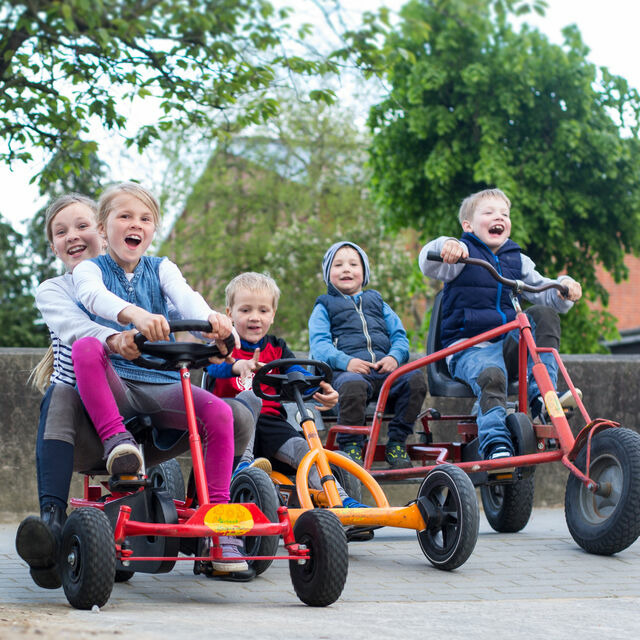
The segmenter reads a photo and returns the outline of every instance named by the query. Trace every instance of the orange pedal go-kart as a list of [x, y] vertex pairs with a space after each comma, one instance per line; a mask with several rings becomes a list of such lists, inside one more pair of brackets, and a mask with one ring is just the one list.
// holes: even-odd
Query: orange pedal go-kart
[[[356, 426], [334, 425], [329, 430], [326, 447], [333, 450], [337, 432], [369, 435], [364, 455], [364, 468], [381, 481], [401, 481], [424, 476], [440, 466], [454, 464], [469, 474], [476, 486], [480, 486], [484, 510], [491, 527], [500, 532], [517, 532], [527, 524], [533, 507], [534, 475], [536, 465], [559, 461], [569, 470], [565, 496], [565, 516], [570, 533], [578, 545], [590, 553], [609, 555], [621, 551], [631, 545], [640, 535], [640, 434], [608, 419], [591, 419], [556, 349], [537, 347], [528, 317], [521, 308], [518, 295], [522, 291], [538, 292], [548, 288], [567, 289], [555, 282], [536, 288], [503, 277], [486, 261], [464, 257], [459, 261], [483, 267], [502, 285], [509, 288], [516, 315], [514, 320], [501, 326], [445, 348], [439, 344], [440, 310], [438, 296], [433, 308], [428, 338], [428, 355], [399, 367], [388, 376], [381, 389], [371, 425]], [[517, 394], [516, 411], [506, 417], [517, 455], [496, 460], [479, 459], [475, 414], [442, 415], [437, 409], [428, 409], [420, 417], [423, 428], [421, 442], [407, 445], [409, 456], [416, 465], [405, 469], [391, 469], [373, 466], [375, 462], [384, 460], [384, 446], [377, 443], [391, 386], [400, 375], [426, 366], [431, 396], [472, 397], [474, 392], [465, 384], [450, 378], [445, 360], [448, 356], [483, 342], [499, 338], [513, 330], [519, 331], [518, 364], [518, 380], [508, 392]], [[539, 357], [542, 352], [552, 353], [572, 398], [572, 403], [584, 420], [584, 425], [575, 438], [546, 368]], [[527, 415], [517, 409], [527, 406], [527, 358], [533, 361], [532, 372], [545, 402], [550, 424], [533, 424]], [[460, 442], [435, 442], [431, 427], [448, 421], [456, 423]], [[441, 261], [439, 254], [431, 252], [428, 259]]]
[[[194, 494], [181, 499], [168, 493], [180, 483], [167, 472], [171, 465], [155, 470], [151, 475], [113, 477], [98, 484], [90, 484], [91, 473], [86, 474], [84, 499], [71, 499], [73, 509], [62, 531], [61, 578], [65, 594], [70, 604], [79, 609], [90, 609], [95, 605], [102, 606], [109, 600], [114, 582], [128, 580], [135, 572], [152, 573], [168, 573], [178, 561], [196, 561], [196, 565], [224, 559], [219, 542], [221, 535], [242, 536], [262, 553], [246, 558], [257, 574], [265, 571], [274, 559], [288, 560], [292, 584], [300, 600], [311, 606], [326, 606], [338, 599], [345, 584], [348, 568], [347, 542], [343, 527], [332, 513], [318, 509], [307, 512], [293, 524], [286, 506], [278, 506], [274, 486], [269, 482], [261, 485], [261, 502], [272, 504], [267, 514], [252, 502], [215, 504], [209, 502], [202, 450], [195, 416], [189, 370], [209, 365], [209, 358], [221, 354], [216, 346], [190, 342], [165, 342], [147, 343], [145, 337], [138, 333], [135, 340], [144, 355], [135, 362], [151, 369], [179, 370], [187, 414], [189, 441], [193, 468]], [[171, 331], [211, 331], [210, 323], [184, 320], [171, 323]], [[277, 555], [280, 537], [284, 544], [284, 555]], [[198, 539], [210, 539], [211, 545], [198, 545]], [[207, 548], [207, 555], [198, 554], [198, 549]], [[195, 553], [196, 557], [179, 554]]]
[[[281, 501], [289, 505], [288, 513], [296, 526], [319, 506], [327, 513], [334, 514], [344, 526], [352, 539], [365, 539], [373, 529], [386, 526], [416, 530], [419, 544], [426, 558], [439, 570], [452, 570], [462, 565], [471, 555], [477, 540], [479, 524], [479, 512], [474, 488], [466, 473], [452, 465], [441, 465], [431, 471], [421, 483], [416, 500], [404, 507], [391, 507], [380, 486], [367, 471], [341, 453], [324, 449], [318, 434], [312, 412], [305, 405], [305, 400], [312, 396], [321, 381], [331, 382], [332, 372], [326, 363], [302, 359], [288, 359], [269, 362], [258, 369], [253, 380], [253, 391], [261, 398], [274, 401], [293, 401], [298, 409], [297, 419], [310, 449], [299, 465], [294, 479], [273, 470], [270, 477], [279, 490]], [[354, 481], [369, 491], [376, 507], [344, 508], [336, 487], [336, 476], [348, 492]], [[251, 480], [244, 469], [235, 475], [231, 488], [233, 500], [235, 491], [246, 499], [251, 499], [259, 503], [261, 497], [252, 490]], [[316, 467], [323, 487], [322, 491], [310, 489], [308, 480], [312, 464]], [[317, 374], [306, 375], [299, 370], [288, 370], [294, 365], [313, 368]], [[271, 387], [273, 393], [264, 390]]]

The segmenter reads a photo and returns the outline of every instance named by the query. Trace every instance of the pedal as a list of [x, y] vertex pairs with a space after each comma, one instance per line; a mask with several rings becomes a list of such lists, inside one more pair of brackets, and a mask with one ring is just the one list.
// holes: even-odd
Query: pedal
[[108, 484], [111, 491], [123, 491], [135, 489], [148, 486], [148, 481], [146, 476], [140, 474], [134, 475], [126, 475], [122, 474], [120, 475], [114, 475], [109, 478]]
[[347, 542], [353, 542], [368, 541], [374, 538], [374, 530], [379, 527], [348, 527], [344, 530], [347, 538]]

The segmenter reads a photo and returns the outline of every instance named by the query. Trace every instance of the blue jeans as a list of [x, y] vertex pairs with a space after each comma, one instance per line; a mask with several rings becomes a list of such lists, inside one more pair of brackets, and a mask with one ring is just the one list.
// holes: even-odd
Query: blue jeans
[[[507, 386], [509, 380], [504, 351], [515, 346], [509, 341], [518, 341], [518, 330], [514, 330], [505, 336], [503, 340], [481, 347], [473, 347], [453, 355], [449, 363], [449, 370], [452, 376], [467, 383], [479, 399], [477, 421], [480, 456], [485, 457], [496, 445], [504, 445], [513, 452], [514, 448], [509, 431], [505, 423], [507, 414], [506, 409]], [[477, 379], [489, 368], [501, 369], [504, 377], [504, 386], [500, 380], [502, 403], [487, 409], [483, 397], [483, 391]], [[547, 369], [554, 387], [557, 385], [558, 367], [552, 353], [543, 353], [539, 356]], [[533, 363], [531, 357], [528, 357], [527, 377], [528, 385], [528, 399], [529, 403], [540, 394], [537, 383], [531, 373]], [[535, 338], [535, 323], [531, 320], [533, 332]]]

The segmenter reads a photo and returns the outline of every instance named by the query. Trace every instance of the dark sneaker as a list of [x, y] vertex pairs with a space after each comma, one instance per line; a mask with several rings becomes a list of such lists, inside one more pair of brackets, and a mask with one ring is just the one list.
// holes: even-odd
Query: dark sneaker
[[348, 443], [340, 446], [340, 450], [347, 454], [350, 458], [361, 466], [363, 465], [362, 447], [356, 443]]
[[412, 467], [411, 461], [407, 453], [405, 445], [403, 443], [395, 442], [389, 442], [386, 447], [385, 452], [385, 460], [393, 469], [403, 469]]
[[[487, 457], [488, 460], [499, 460], [503, 458], [507, 458], [512, 456], [515, 454], [505, 445], [497, 445], [492, 448]], [[502, 474], [512, 472], [516, 469], [513, 467], [506, 467], [502, 468], [489, 470], [489, 474]]]
[[112, 475], [137, 475], [141, 468], [143, 463], [143, 459], [136, 441], [128, 431], [124, 431], [108, 438], [104, 443], [104, 457], [108, 473]]
[[[530, 406], [531, 415], [533, 424], [548, 424], [551, 422], [544, 402], [542, 396], [538, 396], [531, 401]], [[570, 390], [567, 390], [558, 397], [561, 406], [565, 413], [566, 414], [570, 414], [577, 406], [576, 400]], [[579, 388], [575, 388], [577, 397], [582, 399], [582, 392]]]

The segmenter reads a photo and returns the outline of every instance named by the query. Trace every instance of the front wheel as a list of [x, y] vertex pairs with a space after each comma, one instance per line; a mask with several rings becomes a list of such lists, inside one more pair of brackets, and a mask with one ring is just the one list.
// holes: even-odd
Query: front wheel
[[526, 475], [512, 483], [481, 485], [481, 496], [484, 512], [488, 522], [495, 531], [503, 533], [513, 533], [522, 530], [529, 521], [533, 509], [534, 497], [534, 475]]
[[295, 591], [301, 601], [310, 606], [328, 606], [337, 600], [341, 594], [345, 584], [348, 570], [348, 552], [346, 535], [338, 518], [332, 512], [319, 509], [303, 512], [296, 522], [294, 528], [294, 536], [297, 543], [305, 546], [309, 549], [310, 557], [307, 561], [290, 560], [289, 564], [291, 580]]
[[109, 520], [103, 512], [95, 508], [83, 508], [73, 511], [69, 516], [62, 531], [61, 572], [61, 579], [65, 594], [70, 604], [77, 609], [90, 609], [95, 605], [101, 608], [109, 599], [114, 583], [116, 560], [114, 537]]
[[479, 528], [479, 510], [474, 487], [466, 473], [454, 465], [438, 465], [424, 479], [419, 489], [417, 502], [426, 524], [426, 529], [417, 532], [418, 541], [425, 556], [436, 568], [449, 571], [458, 568], [469, 558], [476, 544]]
[[[247, 467], [236, 474], [232, 480], [230, 488], [230, 501], [234, 503], [254, 503], [271, 522], [278, 522], [277, 510], [279, 505], [279, 500], [274, 484], [266, 473], [262, 469], [255, 467]], [[279, 540], [279, 536], [274, 535], [270, 536], [246, 536], [242, 538], [244, 545], [244, 551], [247, 556], [273, 556], [277, 555]], [[261, 574], [272, 564], [272, 560], [248, 560], [249, 565], [254, 569], [257, 575]]]
[[[632, 544], [640, 534], [640, 434], [625, 428], [611, 428], [592, 436], [590, 466], [587, 476], [600, 486], [599, 493], [593, 493], [572, 473], [568, 478], [565, 496], [565, 517], [570, 532], [576, 543], [588, 552], [601, 555], [610, 555], [623, 550]], [[575, 465], [585, 473], [586, 463], [586, 445], [577, 456]]]

